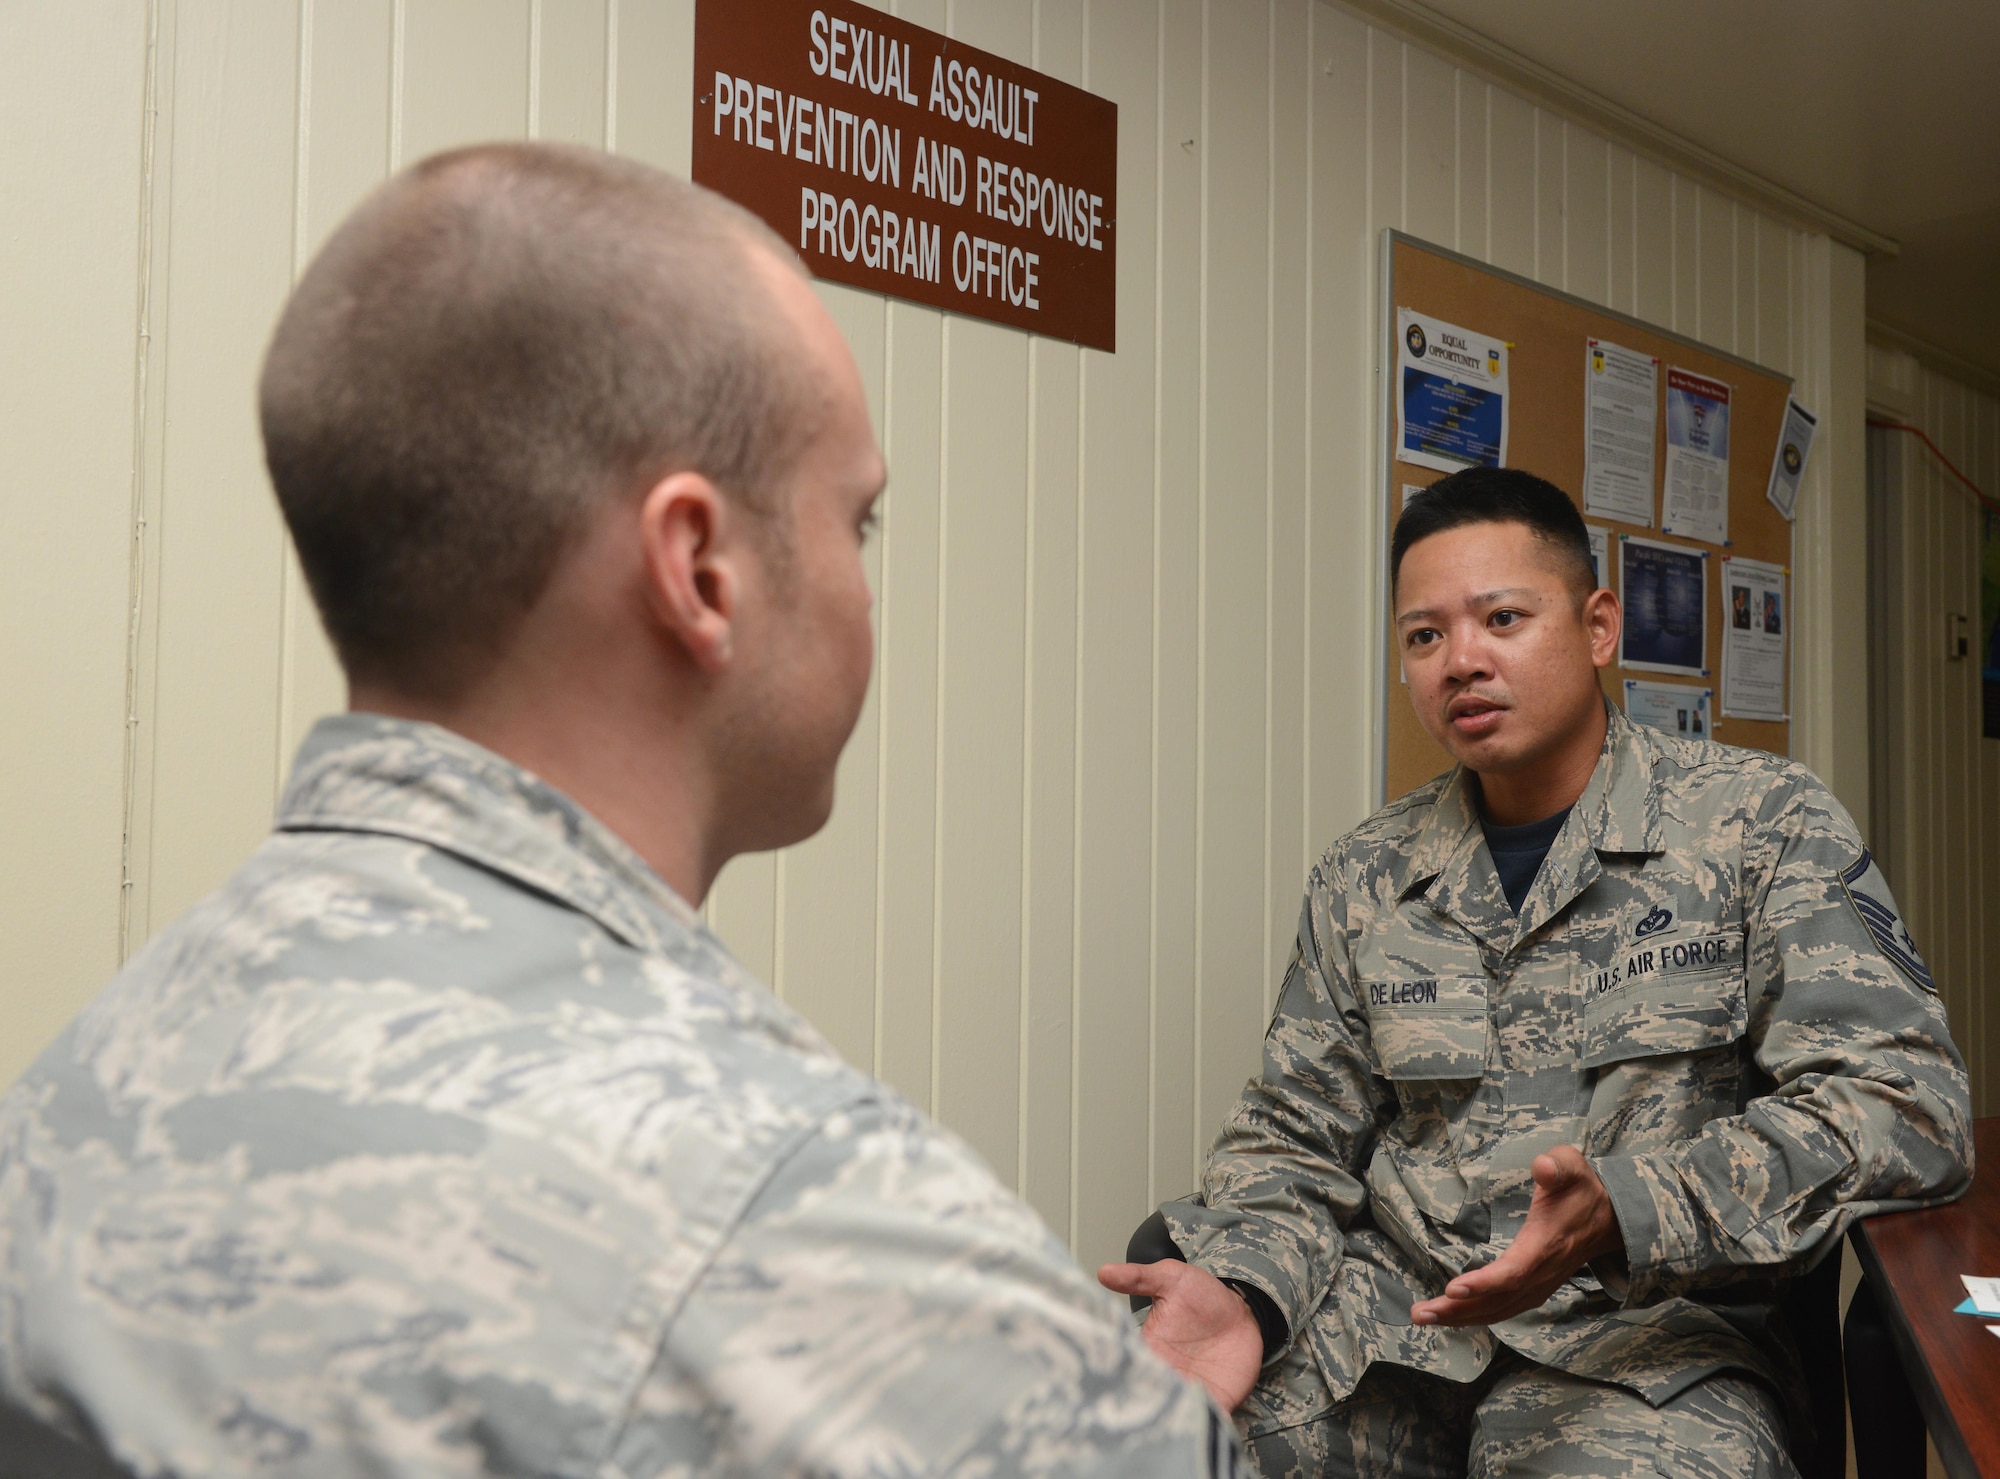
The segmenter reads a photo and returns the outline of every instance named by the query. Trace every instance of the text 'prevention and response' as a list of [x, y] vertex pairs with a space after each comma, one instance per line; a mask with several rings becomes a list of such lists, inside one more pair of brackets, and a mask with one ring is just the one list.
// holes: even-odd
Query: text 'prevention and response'
[[796, 248], [811, 270], [823, 278], [1109, 351], [1115, 350], [1117, 111], [1113, 102], [920, 26], [842, 0], [698, 0], [696, 19], [693, 178], [750, 209]]

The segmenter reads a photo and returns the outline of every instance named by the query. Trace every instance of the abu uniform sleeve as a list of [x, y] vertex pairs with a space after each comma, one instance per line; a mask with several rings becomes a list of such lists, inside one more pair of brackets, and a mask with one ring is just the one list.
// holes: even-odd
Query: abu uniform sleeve
[[639, 1390], [606, 1472], [624, 1479], [692, 1473], [1124, 1476], [1202, 1479], [1240, 1472], [1235, 1431], [1199, 1387], [1185, 1381], [1153, 1354], [1120, 1304], [1084, 1274], [1030, 1208], [1006, 1190], [965, 1146], [898, 1098], [868, 1099], [832, 1114], [754, 1191], [668, 1328], [654, 1367]]
[[1641, 1304], [1759, 1271], [1781, 1273], [1814, 1257], [1862, 1216], [1951, 1199], [1969, 1184], [1971, 1156], [1969, 1081], [1931, 977], [1850, 817], [1814, 777], [1797, 770], [1763, 799], [1744, 839], [1747, 939], [1748, 1047], [1766, 1092], [1692, 1138], [1663, 1149], [1595, 1159], [1618, 1216], [1629, 1266], [1629, 1304]]
[[1348, 881], [1330, 859], [1314, 870], [1302, 908], [1298, 936], [1264, 1043], [1261, 1076], [1249, 1082], [1207, 1157], [1198, 1196], [1162, 1208], [1177, 1241], [1191, 1260], [1219, 1277], [1242, 1281], [1268, 1293], [1294, 1334], [1320, 1302], [1344, 1253], [1343, 1230], [1367, 1199], [1361, 1174], [1373, 1145], [1379, 1112], [1391, 1095], [1374, 1075], [1367, 1047], [1367, 1019], [1356, 996], [1346, 934]]

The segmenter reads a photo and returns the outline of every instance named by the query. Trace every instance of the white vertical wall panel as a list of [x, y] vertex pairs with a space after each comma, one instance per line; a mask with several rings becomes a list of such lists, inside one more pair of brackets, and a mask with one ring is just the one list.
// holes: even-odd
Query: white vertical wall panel
[[286, 545], [265, 476], [255, 424], [255, 378], [265, 341], [293, 277], [301, 19], [297, 8], [242, 2], [176, 7], [170, 51], [163, 36], [160, 66], [171, 67], [175, 112], [161, 145], [171, 153], [172, 186], [155, 255], [155, 291], [163, 301], [163, 416], [157, 528], [158, 564], [151, 700], [137, 713], [150, 780], [149, 806], [134, 821], [139, 936], [166, 923], [218, 883], [268, 830], [282, 763], [280, 660]]
[[1468, 80], [1467, 85], [1478, 87], [1487, 96], [1489, 129], [1486, 165], [1491, 264], [1525, 277], [1536, 277], [1539, 178], [1536, 151], [1536, 110], [1529, 102], [1505, 91]]
[[1577, 126], [1564, 125], [1564, 290], [1602, 306], [1610, 305], [1611, 244], [1613, 239], [1609, 202], [1609, 158], [1607, 141]]
[[118, 963], [128, 661], [126, 643], [134, 543], [135, 400], [144, 170], [142, 121], [148, 35], [126, 4], [95, 0], [62, 7], [0, 6], [0, 284], [0, 463], [0, 690], [8, 695], [0, 730], [0, 959], [0, 1082], [10, 1081]]
[[391, 42], [398, 53], [400, 119], [396, 144], [398, 162], [411, 162], [441, 150], [486, 139], [527, 137], [530, 112], [531, 44], [531, 0], [401, 0], [398, 9], [402, 26]]
[[[1204, 264], [1209, 150], [1208, 80], [1204, 63], [1210, 21], [1203, 0], [1162, 0], [1156, 88], [1160, 127], [1158, 193], [1152, 227], [1159, 273], [1154, 312], [1158, 344], [1152, 369], [1154, 384], [1148, 668], [1150, 683], [1132, 697], [1147, 708], [1151, 850], [1145, 957], [1149, 1056], [1145, 1074], [1147, 1198], [1153, 1201], [1183, 1183], [1196, 1130], [1192, 1091], [1197, 1081], [1197, 958], [1200, 947], [1197, 792], [1202, 737], [1200, 703], [1202, 648], [1199, 549], [1204, 437]], [[1138, 1085], [1108, 1077], [1089, 1086], [1096, 1100], [1129, 1096]], [[1118, 841], [1086, 833], [1086, 844], [1099, 852]], [[1120, 1217], [1108, 1208], [1114, 1234]]]
[[1268, 595], [1270, 340], [1270, 6], [1255, 0], [1210, 0], [1204, 107], [1208, 145], [1203, 221], [1200, 487], [1197, 538], [1198, 724], [1195, 1006], [1197, 1091], [1186, 1102], [1188, 1148], [1216, 1125], [1233, 1102], [1259, 1036], [1269, 918], [1264, 908], [1266, 785], [1268, 774]]
[[[1183, 1191], [1256, 1055], [1312, 858], [1377, 804], [1383, 515], [1377, 494], [1379, 232], [1392, 226], [1809, 376], [1824, 357], [1812, 241], [1319, 0], [896, 0], [897, 13], [1105, 94], [1119, 104], [1118, 353], [1106, 355], [834, 287], [822, 293], [856, 353], [892, 473], [883, 534], [869, 556], [878, 594], [876, 681], [842, 767], [833, 822], [801, 847], [732, 864], [707, 905], [718, 932], [841, 1048], [961, 1131], [1090, 1261], [1115, 1254], [1152, 1201]], [[70, 706], [103, 796], [117, 797], [126, 602], [139, 601], [137, 762], [122, 792], [135, 847], [136, 940], [218, 882], [261, 834], [291, 748], [342, 689], [264, 486], [253, 418], [256, 365], [287, 284], [348, 208], [399, 162], [476, 138], [532, 136], [598, 145], [685, 171], [691, 134], [693, 0], [160, 0], [173, 45], [162, 53], [164, 240], [143, 277], [130, 232], [113, 240], [125, 303], [149, 280], [161, 305], [159, 456], [139, 499], [158, 505], [156, 579], [128, 577], [132, 487], [98, 469], [74, 534], [92, 546], [91, 694]], [[73, 998], [95, 988], [115, 949], [117, 820], [102, 806], [68, 865], [98, 922], [91, 949], [42, 951]], [[133, 342], [117, 351], [115, 325], [100, 325], [93, 449], [131, 431]], [[128, 95], [142, 31], [103, 53]], [[6, 1006], [29, 1051], [56, 1023]], [[1969, 777], [1971, 757], [1942, 751], [1924, 764]], [[9, 935], [43, 927], [8, 900]]]
[[1087, 13], [1085, 85], [1119, 102], [1119, 213], [1128, 226], [1118, 236], [1118, 354], [1083, 357], [1078, 622], [1075, 1007], [1068, 1235], [1089, 1257], [1122, 1247], [1132, 1209], [1143, 1211], [1151, 1193], [1152, 966], [1155, 733], [1153, 718], [1157, 491], [1162, 471], [1155, 435], [1162, 385], [1160, 358], [1164, 257], [1183, 243], [1157, 229], [1169, 185], [1184, 182], [1193, 135], [1169, 127], [1159, 82], [1167, 18], [1155, 0], [1092, 0]]
[[[1974, 498], [1915, 437], [1898, 432], [1878, 442], [1892, 463], [1887, 506], [1878, 510], [1888, 564], [1886, 662], [1879, 673], [1877, 732], [1888, 740], [1876, 773], [1884, 781], [1874, 799], [1885, 870], [1941, 990], [1973, 1077], [1975, 1114], [2000, 1111], [2000, 939], [2000, 742], [1981, 738], [1980, 654], [1956, 661], [1946, 654], [1947, 614], [1966, 614], [1976, 628], [1979, 610], [1980, 510]], [[1869, 346], [1868, 393], [1897, 407], [1901, 418], [1923, 430], [1950, 461], [1985, 492], [2000, 488], [2000, 399], [1930, 369], [1905, 353]]]
[[529, 134], [540, 139], [602, 148], [606, 122], [610, 12], [616, 0], [531, 0]]
[[1634, 239], [1637, 219], [1636, 176], [1637, 157], [1629, 150], [1612, 143], [1606, 148], [1606, 199], [1608, 256], [1606, 265], [1607, 305], [1617, 312], [1636, 315], [1638, 263]]
[[1650, 159], [1637, 158], [1634, 170], [1634, 203], [1631, 254], [1636, 296], [1631, 311], [1644, 320], [1673, 327], [1675, 319], [1675, 178]]
[[1309, 491], [1311, 484], [1311, 331], [1304, 308], [1312, 299], [1311, 192], [1286, 185], [1311, 178], [1312, 0], [1291, 0], [1274, 8], [1269, 40], [1271, 76], [1269, 117], [1272, 157], [1267, 183], [1270, 215], [1265, 310], [1269, 321], [1266, 420], [1265, 634], [1265, 841], [1263, 878], [1265, 928], [1256, 1013], [1239, 1004], [1243, 1021], [1254, 1032], [1268, 1016], [1296, 927], [1298, 890], [1315, 844], [1308, 806], [1308, 653]]
[[1490, 220], [1488, 206], [1488, 151], [1490, 92], [1483, 82], [1460, 71], [1454, 73], [1454, 104], [1457, 117], [1457, 137], [1454, 166], [1457, 197], [1452, 244], [1456, 250], [1484, 258], [1490, 255]]

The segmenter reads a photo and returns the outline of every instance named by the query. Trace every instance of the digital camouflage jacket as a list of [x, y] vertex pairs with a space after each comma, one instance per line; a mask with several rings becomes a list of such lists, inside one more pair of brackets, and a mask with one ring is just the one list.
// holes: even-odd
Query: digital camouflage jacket
[[273, 834], [227, 885], [151, 943], [0, 1103], [0, 1453], [71, 1436], [144, 1476], [681, 1475], [1209, 1475], [1236, 1464], [1235, 1436], [1204, 1396], [1151, 1355], [1127, 1317], [962, 1143], [836, 1055], [806, 1023], [745, 974], [682, 901], [613, 835], [560, 794], [480, 747], [427, 725], [350, 714], [321, 722], [303, 748]]

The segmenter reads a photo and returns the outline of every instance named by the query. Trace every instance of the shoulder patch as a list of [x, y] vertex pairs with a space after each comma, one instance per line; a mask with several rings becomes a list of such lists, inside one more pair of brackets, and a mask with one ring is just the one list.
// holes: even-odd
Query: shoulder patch
[[1879, 949], [1913, 982], [1934, 995], [1938, 988], [1897, 908], [1885, 878], [1869, 850], [1864, 849], [1858, 860], [1840, 874], [1844, 891]]

